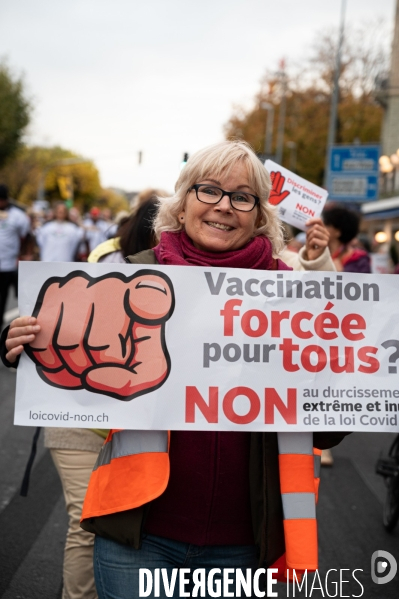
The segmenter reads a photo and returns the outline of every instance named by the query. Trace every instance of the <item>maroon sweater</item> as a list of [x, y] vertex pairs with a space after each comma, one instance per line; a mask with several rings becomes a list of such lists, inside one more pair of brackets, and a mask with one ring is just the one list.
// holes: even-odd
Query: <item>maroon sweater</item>
[[250, 434], [241, 432], [213, 432], [173, 431], [171, 435], [170, 452], [171, 474], [166, 491], [152, 503], [145, 527], [147, 533], [197, 545], [254, 545], [251, 518], [249, 483], [249, 466]]

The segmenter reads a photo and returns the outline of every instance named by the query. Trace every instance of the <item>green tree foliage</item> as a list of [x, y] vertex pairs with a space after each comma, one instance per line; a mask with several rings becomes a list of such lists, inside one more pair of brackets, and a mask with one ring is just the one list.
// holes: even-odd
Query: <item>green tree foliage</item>
[[84, 212], [94, 205], [104, 208], [110, 208], [114, 215], [121, 210], [129, 210], [129, 205], [123, 193], [110, 189], [105, 189], [101, 186], [99, 173], [94, 163], [78, 154], [60, 147], [25, 147], [21, 148], [15, 157], [6, 164], [0, 171], [0, 181], [8, 185], [11, 197], [28, 207], [38, 198], [40, 188], [43, 190], [43, 198], [50, 202], [61, 199], [66, 199], [62, 182], [67, 180], [73, 189], [73, 203]]
[[60, 187], [60, 178], [69, 176], [72, 182], [74, 201], [79, 207], [89, 208], [101, 194], [101, 189], [99, 173], [93, 162], [69, 150], [59, 147], [23, 147], [17, 154], [0, 172], [0, 180], [8, 185], [11, 197], [26, 205], [30, 205], [38, 196], [38, 191], [42, 186], [44, 199], [51, 201], [62, 198], [62, 191]]
[[23, 80], [14, 76], [6, 63], [3, 60], [0, 64], [0, 168], [15, 154], [21, 145], [21, 140], [30, 119], [31, 109], [31, 104], [26, 96], [24, 88]]
[[[296, 173], [320, 186], [323, 181], [332, 87], [335, 63], [336, 33], [330, 31], [318, 34], [310, 58], [301, 62], [301, 67], [291, 67], [286, 98], [286, 115], [284, 133], [283, 165], [290, 169], [292, 154], [289, 145], [296, 147]], [[379, 142], [384, 109], [374, 99], [374, 82], [379, 73], [386, 70], [388, 53], [382, 40], [385, 29], [380, 22], [372, 26], [368, 25], [354, 29], [348, 29], [342, 57], [336, 143]], [[277, 124], [282, 94], [281, 80], [277, 73], [266, 72], [251, 109], [236, 107], [225, 127], [226, 138], [241, 138], [249, 142], [257, 152], [262, 152], [264, 148], [267, 112], [262, 106], [263, 101], [274, 105], [275, 115], [272, 152], [276, 151], [277, 135]]]

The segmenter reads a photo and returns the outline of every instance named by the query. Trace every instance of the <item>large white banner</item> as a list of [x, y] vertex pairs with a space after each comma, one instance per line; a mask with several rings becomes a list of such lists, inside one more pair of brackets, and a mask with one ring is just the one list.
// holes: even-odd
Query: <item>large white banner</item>
[[361, 431], [399, 431], [399, 320], [397, 316], [399, 277], [392, 275], [368, 275], [322, 272], [262, 271], [218, 268], [22, 262], [20, 266], [19, 306], [21, 315], [34, 314], [43, 328], [33, 344], [23, 353], [18, 367], [15, 424], [101, 428], [278, 431], [334, 430]]

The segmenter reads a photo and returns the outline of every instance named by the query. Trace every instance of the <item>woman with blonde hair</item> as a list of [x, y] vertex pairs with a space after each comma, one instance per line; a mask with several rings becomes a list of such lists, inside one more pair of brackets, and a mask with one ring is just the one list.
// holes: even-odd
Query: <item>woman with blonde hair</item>
[[[139, 596], [139, 571], [144, 568], [154, 573], [157, 568], [164, 569], [170, 583], [174, 568], [202, 569], [208, 573], [215, 568], [231, 568], [235, 571], [271, 566], [276, 562], [300, 569], [317, 569], [317, 539], [315, 513], [315, 488], [313, 466], [313, 445], [321, 449], [339, 443], [345, 434], [337, 433], [303, 433], [291, 434], [201, 431], [162, 431], [120, 431], [111, 431], [100, 454], [87, 491], [82, 517], [82, 528], [96, 534], [94, 559], [97, 590], [100, 599], [131, 599]], [[242, 141], [226, 141], [201, 150], [190, 157], [177, 182], [174, 196], [160, 199], [154, 227], [158, 242], [154, 248], [129, 257], [130, 263], [255, 269], [263, 271], [289, 269], [277, 257], [283, 246], [282, 229], [274, 208], [268, 203], [271, 178], [250, 147]], [[7, 342], [7, 358], [11, 363], [35, 334], [27, 319], [18, 319], [11, 328]], [[169, 596], [179, 597], [179, 586], [177, 582]], [[165, 597], [165, 588], [161, 583], [159, 596]], [[287, 484], [291, 489], [287, 498]]]

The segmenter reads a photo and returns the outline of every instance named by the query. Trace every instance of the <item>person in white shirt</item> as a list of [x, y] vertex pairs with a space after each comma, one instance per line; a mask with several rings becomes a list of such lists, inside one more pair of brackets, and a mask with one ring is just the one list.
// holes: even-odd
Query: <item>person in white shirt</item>
[[83, 225], [86, 231], [86, 238], [88, 242], [90, 252], [101, 243], [105, 242], [109, 237], [109, 230], [111, 225], [100, 218], [101, 212], [98, 207], [92, 207], [90, 211], [90, 218], [84, 219]]
[[62, 202], [58, 202], [54, 208], [54, 220], [46, 223], [36, 232], [36, 238], [39, 248], [41, 261], [50, 262], [70, 262], [74, 261], [79, 245], [84, 240], [84, 230], [80, 227], [68, 220], [68, 211], [66, 205]]
[[9, 203], [9, 198], [8, 189], [6, 185], [0, 185], [0, 329], [2, 328], [5, 309], [10, 287], [14, 288], [16, 298], [18, 294], [18, 258], [20, 251], [22, 241], [26, 236], [30, 229], [30, 220], [23, 210]]

